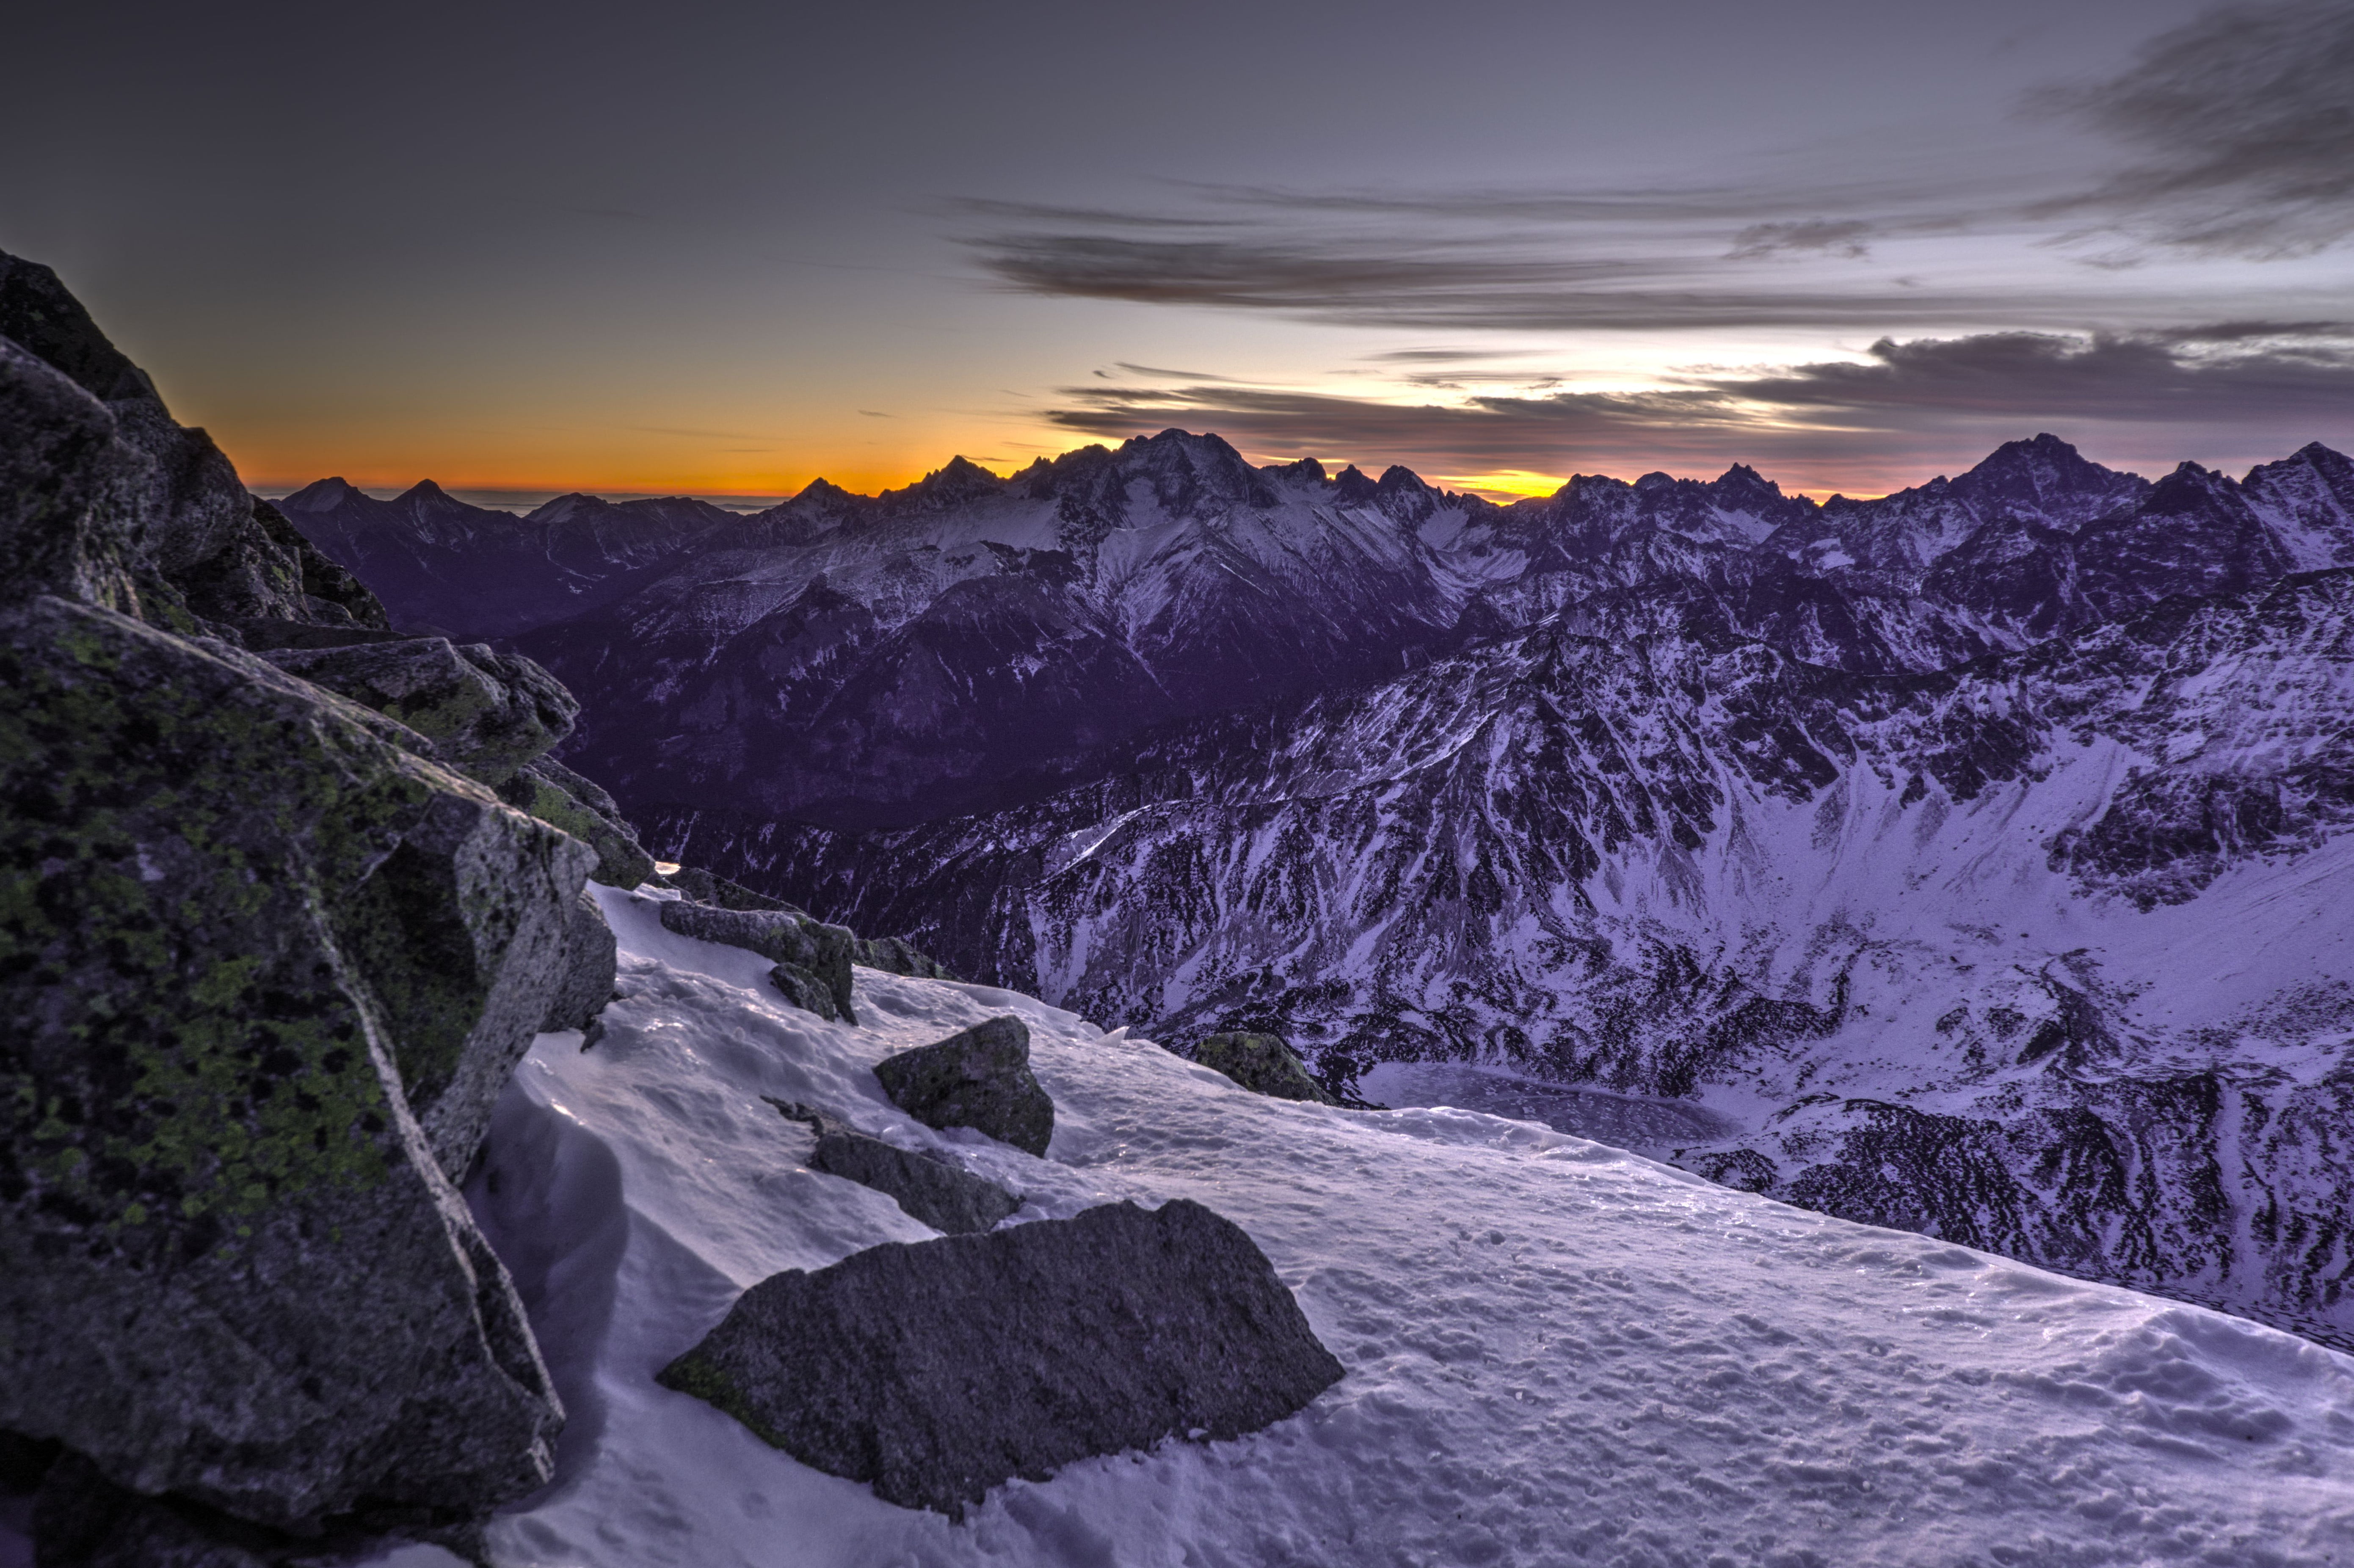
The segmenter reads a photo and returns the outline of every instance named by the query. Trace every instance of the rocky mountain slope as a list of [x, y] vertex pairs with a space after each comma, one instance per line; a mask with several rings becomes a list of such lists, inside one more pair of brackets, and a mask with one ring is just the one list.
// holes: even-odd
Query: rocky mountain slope
[[677, 562], [696, 538], [732, 520], [735, 514], [710, 503], [683, 497], [648, 498], [615, 503], [577, 493], [556, 498], [524, 516], [460, 502], [427, 480], [388, 502], [374, 499], [339, 478], [329, 478], [285, 496], [277, 505], [320, 551], [375, 586], [402, 625], [468, 636], [504, 635], [581, 613], [618, 599]]
[[1178, 1042], [1239, 1028], [1288, 1035], [1336, 1090], [1381, 1062], [1448, 1060], [1695, 1107], [1646, 1146], [1722, 1181], [2235, 1309], [2348, 1343], [2345, 1119], [2354, 980], [2340, 951], [2349, 788], [2346, 607], [2354, 581], [2354, 463], [2317, 444], [2235, 480], [2187, 464], [2155, 483], [2094, 465], [2052, 436], [2009, 444], [1969, 472], [1873, 502], [1793, 500], [1742, 468], [1712, 482], [1577, 479], [1553, 498], [1500, 508], [1388, 475], [1248, 467], [1215, 439], [1171, 433], [993, 478], [964, 464], [871, 501], [822, 488], [715, 536], [651, 588], [522, 640], [585, 696], [580, 747], [665, 849], [858, 925], [907, 931], [955, 967]]

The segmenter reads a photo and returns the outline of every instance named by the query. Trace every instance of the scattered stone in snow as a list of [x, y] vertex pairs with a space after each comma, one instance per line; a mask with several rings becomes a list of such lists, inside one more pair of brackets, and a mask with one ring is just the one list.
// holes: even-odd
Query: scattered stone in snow
[[819, 1271], [786, 1270], [750, 1288], [708, 1337], [659, 1374], [664, 1385], [704, 1398], [803, 1464], [871, 1485], [885, 1500], [960, 1517], [991, 1488], [1017, 1476], [1040, 1480], [1077, 1459], [1150, 1446], [1164, 1437], [1234, 1438], [1294, 1414], [1343, 1375], [1258, 1247], [1239, 1226], [1187, 1199], [1149, 1212], [1125, 1202], [983, 1235], [875, 1245]]
[[770, 959], [778, 966], [769, 978], [793, 1004], [828, 1019], [857, 1023], [852, 1005], [852, 964], [856, 938], [847, 928], [827, 925], [790, 910], [737, 910], [683, 899], [664, 904], [661, 917], [665, 929], [686, 937], [740, 948]]
[[856, 962], [870, 968], [915, 978], [949, 980], [959, 979], [947, 967], [899, 937], [859, 940], [856, 948]]
[[786, 1118], [810, 1124], [817, 1134], [816, 1146], [806, 1164], [810, 1170], [855, 1181], [894, 1198], [903, 1211], [928, 1226], [952, 1235], [987, 1231], [1020, 1208], [1022, 1200], [982, 1178], [960, 1169], [935, 1153], [905, 1150], [800, 1104], [763, 1096]]
[[1193, 1060], [1219, 1072], [1249, 1090], [1278, 1098], [1338, 1105], [1339, 1101], [1311, 1079], [1298, 1056], [1281, 1037], [1265, 1033], [1230, 1033], [1209, 1035], [1199, 1043]]
[[917, 1120], [937, 1129], [966, 1126], [1035, 1155], [1044, 1155], [1053, 1133], [1054, 1105], [1030, 1067], [1028, 1030], [1020, 1019], [1011, 1015], [987, 1020], [934, 1044], [893, 1054], [875, 1065], [875, 1074], [891, 1101]]

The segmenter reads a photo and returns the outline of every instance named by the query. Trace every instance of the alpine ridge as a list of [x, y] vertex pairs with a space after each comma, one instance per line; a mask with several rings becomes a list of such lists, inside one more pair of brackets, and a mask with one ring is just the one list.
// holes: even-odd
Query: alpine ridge
[[1552, 497], [1501, 507], [1389, 471], [1250, 465], [1217, 438], [1173, 431], [993, 476], [967, 462], [873, 499], [815, 484], [786, 505], [695, 533], [650, 581], [584, 613], [506, 629], [583, 699], [574, 750], [672, 853], [863, 928], [901, 929], [957, 969], [1174, 1043], [1241, 1029], [1286, 1036], [1331, 1089], [1460, 1097], [1468, 1085], [1401, 1064], [1461, 1063], [1533, 1095], [1562, 1086], [1685, 1105], [1644, 1150], [1731, 1185], [2211, 1305], [2349, 1345], [2346, 1048], [2354, 1039], [2354, 954], [2346, 949], [2354, 463], [2318, 443], [2235, 479], [2187, 463], [2155, 482], [2100, 467], [2049, 434], [2006, 445], [1969, 471], [1873, 501], [1808, 502], [1738, 466], [1714, 481], [1577, 477]]

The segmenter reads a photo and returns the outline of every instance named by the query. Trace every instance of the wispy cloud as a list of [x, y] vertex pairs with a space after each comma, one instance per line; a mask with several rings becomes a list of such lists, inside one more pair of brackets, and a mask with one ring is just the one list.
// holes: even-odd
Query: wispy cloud
[[1734, 244], [1727, 255], [1731, 260], [1757, 260], [1779, 254], [1818, 252], [1859, 259], [1870, 254], [1866, 239], [1876, 231], [1872, 223], [1860, 219], [1831, 220], [1813, 219], [1802, 221], [1778, 221], [1752, 225], [1736, 235]]
[[2312, 438], [2347, 441], [2354, 422], [2354, 327], [2340, 323], [2235, 323], [2120, 335], [2006, 333], [1875, 343], [1861, 361], [1827, 361], [1743, 374], [1700, 374], [1670, 387], [1642, 391], [1475, 395], [1456, 405], [1413, 404], [1326, 393], [1207, 385], [1070, 387], [1050, 418], [1063, 429], [1116, 440], [1175, 425], [1218, 430], [1245, 450], [1267, 457], [1352, 455], [1442, 476], [1508, 470], [1621, 471], [1663, 466], [1681, 471], [1712, 471], [1738, 460], [1768, 469], [1797, 464], [1802, 487], [1868, 490], [1912, 481], [1983, 443], [2046, 428], [2077, 432], [2131, 425], [2150, 437], [2145, 450], [2176, 440], [2212, 454], [2221, 429], [2231, 450], [2275, 457]]
[[2033, 205], [2039, 214], [2105, 219], [2131, 236], [2187, 249], [2263, 258], [2312, 253], [2354, 235], [2354, 8], [2338, 0], [2296, 0], [2285, 5], [2222, 6], [2151, 41], [2126, 71], [2107, 80], [2053, 88], [2035, 96], [2031, 110], [2088, 126], [2134, 151], [2137, 159], [2098, 185]]
[[2200, 255], [2293, 258], [2354, 236], [2354, 6], [2342, 0], [2287, 0], [2284, 5], [2225, 6], [2153, 40], [2113, 76], [2035, 93], [2026, 113], [2058, 134], [2083, 133], [2086, 158], [2105, 147], [2111, 173], [2087, 175], [2082, 159], [1994, 160], [1964, 148], [1832, 178], [1766, 159], [1753, 179], [1597, 189], [1316, 190], [1253, 185], [1161, 185], [1161, 199], [1118, 208], [968, 201], [962, 243], [998, 286], [1023, 293], [1261, 313], [1337, 324], [1435, 332], [1560, 333], [1795, 328], [1855, 334], [2073, 329], [2183, 320], [2199, 307], [2196, 282], [2119, 282], [2155, 247], [2179, 266]]

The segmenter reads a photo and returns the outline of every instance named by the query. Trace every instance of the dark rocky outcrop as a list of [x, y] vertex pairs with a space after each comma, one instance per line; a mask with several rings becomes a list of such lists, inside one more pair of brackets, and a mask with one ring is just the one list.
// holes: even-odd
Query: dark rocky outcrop
[[856, 938], [850, 932], [790, 910], [735, 910], [686, 901], [663, 903], [660, 918], [667, 930], [694, 938], [737, 947], [769, 959], [777, 965], [770, 978], [783, 994], [796, 1005], [831, 1020], [857, 1023], [852, 1002], [852, 955]]
[[908, 1151], [861, 1132], [806, 1107], [772, 1098], [769, 1101], [788, 1118], [811, 1125], [816, 1142], [808, 1161], [809, 1170], [850, 1180], [891, 1196], [907, 1214], [932, 1228], [952, 1235], [987, 1231], [1019, 1209], [1022, 1199], [928, 1151]]
[[[546, 1482], [561, 1412], [511, 1285], [451, 1183], [476, 1154], [492, 1103], [537, 1028], [588, 1007], [598, 973], [610, 994], [611, 937], [579, 894], [593, 852], [483, 788], [569, 722], [569, 697], [524, 661], [391, 638], [381, 606], [247, 492], [203, 432], [185, 429], [47, 270], [0, 255], [0, 1426], [10, 1452], [46, 1455], [36, 1525], [43, 1563], [321, 1562], [384, 1531], [462, 1542], [472, 1520]], [[490, 694], [473, 715], [433, 737], [288, 669], [344, 672], [423, 652]], [[343, 681], [365, 699], [431, 726], [442, 715], [381, 682]]]
[[439, 637], [333, 647], [273, 649], [265, 655], [280, 667], [389, 715], [428, 737], [446, 764], [494, 788], [508, 782], [522, 766], [549, 750], [569, 734], [578, 705], [555, 679], [528, 660], [496, 653], [485, 644], [457, 646]]
[[599, 1016], [613, 996], [618, 972], [618, 945], [614, 934], [592, 898], [584, 892], [573, 904], [567, 923], [557, 983], [538, 1028], [543, 1032], [578, 1030], [584, 1033], [583, 1050], [592, 1046], [604, 1032]]
[[875, 1073], [891, 1102], [919, 1121], [937, 1129], [967, 1127], [1041, 1157], [1051, 1141], [1055, 1107], [1030, 1067], [1028, 1030], [1020, 1019], [1009, 1015], [988, 1020], [933, 1044], [893, 1054], [876, 1065]]
[[875, 1246], [822, 1270], [779, 1273], [745, 1293], [717, 1329], [660, 1374], [665, 1385], [704, 1398], [804, 1463], [862, 1482], [899, 1506], [932, 1508], [954, 1517], [1007, 1478], [1044, 1479], [1062, 1465], [1173, 1438], [1233, 1438], [1292, 1414], [1343, 1375], [1262, 1253], [1242, 1229], [1192, 1201], [1175, 1200], [1150, 1213], [1126, 1202], [971, 1236]]
[[1327, 1104], [1340, 1104], [1337, 1098], [1315, 1082], [1286, 1042], [1277, 1035], [1249, 1033], [1229, 1033], [1208, 1035], [1197, 1044], [1193, 1060], [1214, 1068], [1244, 1087], [1272, 1097]]
[[546, 1010], [567, 913], [589, 860], [586, 850], [371, 733], [348, 705], [228, 651], [210, 652], [106, 610], [47, 598], [9, 617], [0, 652], [0, 989], [19, 1029], [0, 1050], [0, 1427], [66, 1443], [132, 1490], [176, 1493], [263, 1524], [295, 1526], [374, 1501], [482, 1510], [543, 1481], [558, 1411], [509, 1285], [449, 1182], [471, 1159], [493, 1099]]
[[944, 965], [901, 938], [860, 938], [856, 946], [855, 962], [869, 968], [915, 978], [954, 980], [960, 979]]
[[591, 879], [608, 885], [631, 890], [655, 878], [655, 861], [642, 847], [633, 826], [623, 817], [611, 797], [601, 788], [550, 757], [543, 756], [520, 767], [499, 789], [502, 800], [588, 843], [599, 855]]

